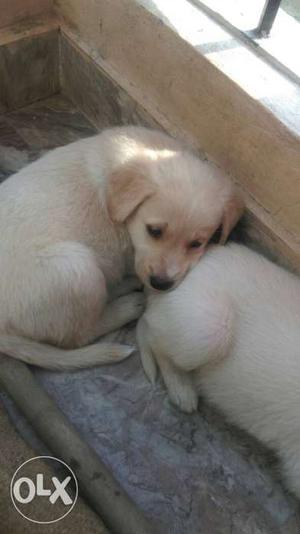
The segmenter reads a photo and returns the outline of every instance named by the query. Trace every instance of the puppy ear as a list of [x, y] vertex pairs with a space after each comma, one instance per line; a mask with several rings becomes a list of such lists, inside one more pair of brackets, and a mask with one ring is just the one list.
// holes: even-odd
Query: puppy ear
[[109, 176], [106, 195], [108, 212], [111, 218], [114, 222], [121, 223], [125, 222], [128, 217], [150, 196], [154, 193], [154, 185], [144, 171], [135, 165], [125, 165], [114, 172]]
[[230, 233], [237, 223], [242, 215], [244, 211], [244, 203], [242, 198], [237, 189], [233, 187], [230, 195], [225, 205], [223, 216], [221, 224], [222, 228], [221, 235], [219, 243], [224, 246]]

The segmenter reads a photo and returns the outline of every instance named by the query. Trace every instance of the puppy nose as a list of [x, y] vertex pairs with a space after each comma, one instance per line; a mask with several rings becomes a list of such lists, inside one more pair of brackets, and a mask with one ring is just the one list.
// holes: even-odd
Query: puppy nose
[[157, 276], [151, 276], [150, 279], [150, 283], [152, 287], [158, 290], [162, 290], [162, 291], [170, 289], [174, 284], [174, 281], [164, 278]]

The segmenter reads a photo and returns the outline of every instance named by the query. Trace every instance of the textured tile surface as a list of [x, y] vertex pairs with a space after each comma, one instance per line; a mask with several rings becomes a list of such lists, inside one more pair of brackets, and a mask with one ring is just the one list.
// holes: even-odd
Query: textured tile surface
[[[137, 355], [122, 364], [73, 373], [55, 373], [36, 371], [36, 376], [88, 442], [99, 454], [134, 500], [154, 523], [153, 534], [297, 534], [299, 530], [296, 501], [286, 495], [276, 478], [273, 456], [244, 434], [227, 425], [221, 416], [201, 401], [198, 414], [190, 416], [181, 413], [171, 406], [161, 383], [153, 389], [144, 377]], [[4, 400], [12, 419], [25, 438], [34, 445], [35, 439], [29, 427], [8, 400]], [[129, 331], [118, 338], [133, 342], [134, 333]], [[39, 445], [42, 452], [46, 452], [43, 446]]]
[[61, 145], [67, 144], [80, 138], [92, 135], [96, 132], [95, 128], [91, 125], [81, 113], [76, 110], [69, 100], [62, 96], [58, 95], [36, 103], [15, 111], [0, 116], [0, 181], [31, 161], [42, 155], [46, 151]]
[[[294, 499], [286, 493], [277, 479], [273, 456], [249, 437], [228, 425], [219, 414], [201, 401], [198, 414], [190, 416], [182, 414], [172, 407], [161, 384], [152, 389], [144, 377], [138, 357], [133, 357], [121, 364], [73, 373], [59, 373], [35, 371], [37, 378], [51, 394], [84, 437], [102, 457], [135, 501], [154, 522], [154, 534], [296, 534], [300, 532], [299, 509]], [[12, 172], [12, 166], [21, 166], [25, 162], [34, 158], [44, 150], [93, 133], [94, 129], [65, 98], [57, 97], [6, 115], [0, 121], [0, 144], [2, 148], [2, 171], [5, 176]], [[2, 396], [13, 422], [25, 438], [43, 452], [43, 446], [9, 400]], [[134, 343], [134, 330], [125, 329], [117, 335], [120, 340]], [[6, 171], [3, 163], [6, 156]]]
[[59, 91], [58, 61], [58, 31], [51, 31], [34, 37], [21, 39], [11, 43], [0, 46], [0, 112], [15, 109], [51, 95]]

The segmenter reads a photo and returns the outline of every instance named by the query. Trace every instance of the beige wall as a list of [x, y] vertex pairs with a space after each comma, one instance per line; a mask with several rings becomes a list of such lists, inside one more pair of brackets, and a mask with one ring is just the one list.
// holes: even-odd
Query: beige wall
[[52, 0], [2, 0], [1, 4], [0, 15], [0, 28], [1, 28], [17, 23], [32, 19], [38, 17], [42, 16], [46, 16], [50, 14], [52, 10]]
[[97, 62], [105, 69], [147, 109], [158, 121], [170, 124], [190, 137], [239, 182], [256, 202], [292, 240], [297, 248], [300, 244], [300, 138], [278, 119], [260, 102], [253, 98], [168, 27], [133, 0], [56, 0], [57, 11], [66, 29], [79, 39]]

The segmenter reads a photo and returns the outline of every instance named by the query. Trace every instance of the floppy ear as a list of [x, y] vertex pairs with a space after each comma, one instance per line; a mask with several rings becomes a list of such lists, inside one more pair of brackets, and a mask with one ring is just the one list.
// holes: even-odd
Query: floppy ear
[[223, 216], [221, 224], [222, 228], [221, 235], [219, 243], [224, 246], [230, 233], [237, 223], [242, 215], [244, 211], [244, 203], [241, 196], [237, 190], [234, 187], [225, 205]]
[[154, 193], [154, 185], [144, 171], [136, 166], [130, 165], [125, 165], [114, 172], [109, 176], [106, 195], [108, 212], [111, 218], [114, 222], [123, 223], [144, 201], [147, 198]]

